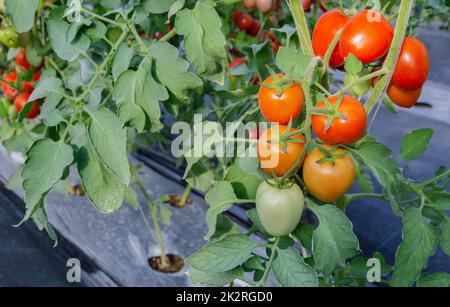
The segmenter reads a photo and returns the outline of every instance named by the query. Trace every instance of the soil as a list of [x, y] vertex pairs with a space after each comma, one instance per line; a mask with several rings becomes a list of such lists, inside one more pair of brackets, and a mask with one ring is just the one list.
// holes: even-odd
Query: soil
[[187, 206], [187, 205], [191, 205], [193, 202], [192, 198], [190, 196], [187, 200], [186, 203], [182, 205], [181, 202], [181, 198], [183, 198], [179, 195], [173, 194], [175, 195], [170, 195], [170, 198], [168, 202], [171, 206], [178, 208], [183, 208]]
[[167, 257], [170, 263], [168, 267], [162, 267], [161, 258], [161, 256], [157, 256], [149, 258], [148, 262], [151, 268], [157, 271], [164, 273], [176, 273], [180, 271], [181, 271], [185, 264], [183, 258], [177, 255], [169, 254], [167, 254]]

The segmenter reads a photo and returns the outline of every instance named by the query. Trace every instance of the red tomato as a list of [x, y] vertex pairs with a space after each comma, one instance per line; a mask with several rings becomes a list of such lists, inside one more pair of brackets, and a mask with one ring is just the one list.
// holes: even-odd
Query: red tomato
[[2, 90], [6, 97], [7, 98], [11, 100], [16, 96], [17, 92], [18, 91], [7, 83], [7, 82], [11, 82], [12, 83], [16, 82], [18, 75], [18, 73], [16, 72], [11, 72], [5, 75], [4, 74], [3, 81], [5, 81], [1, 83], [1, 86]]
[[353, 17], [350, 20], [345, 27], [339, 44], [340, 54], [344, 59], [351, 53], [357, 57], [363, 64], [368, 64], [383, 58], [389, 50], [393, 36], [393, 29], [389, 22], [379, 13], [373, 10], [363, 10]]
[[429, 71], [429, 60], [427, 48], [421, 41], [415, 38], [407, 37], [404, 41], [396, 67], [393, 74], [392, 81], [398, 87], [409, 90], [413, 90], [421, 88], [426, 81]]
[[[305, 145], [305, 142], [287, 142], [284, 150], [279, 140], [280, 136], [286, 133], [287, 127], [279, 124], [279, 130], [270, 128], [263, 133], [261, 135], [258, 141], [258, 146], [257, 150], [258, 158], [261, 164], [263, 171], [270, 175], [274, 174], [280, 177], [285, 175], [295, 164], [299, 158]], [[305, 140], [304, 136], [299, 133], [292, 137], [297, 140], [303, 141]], [[298, 166], [299, 169], [303, 164], [304, 158]], [[293, 133], [297, 130], [291, 128], [290, 132]]]
[[256, 5], [258, 8], [262, 13], [266, 13], [270, 11], [272, 7], [272, 0], [256, 0]]
[[[323, 60], [329, 47], [339, 31], [344, 28], [349, 20], [349, 18], [343, 14], [338, 10], [332, 10], [322, 15], [319, 19], [314, 29], [312, 39], [313, 47], [315, 55], [320, 56]], [[332, 55], [329, 62], [330, 67], [338, 67], [344, 65], [344, 58], [340, 55], [339, 48], [339, 43], [333, 51]]]
[[239, 29], [243, 31], [249, 31], [253, 24], [253, 17], [247, 14], [239, 14], [241, 15], [237, 17], [237, 19], [236, 23]]
[[[289, 87], [283, 88], [280, 94], [277, 88], [269, 88], [262, 86], [265, 85], [270, 85], [275, 83], [274, 79], [270, 75], [264, 82], [259, 91], [258, 100], [261, 112], [266, 120], [282, 124], [288, 124], [292, 118], [293, 121], [302, 111], [304, 103], [304, 93], [300, 84], [296, 83]], [[285, 75], [279, 74], [279, 78], [283, 78]]]
[[259, 33], [261, 26], [261, 24], [259, 20], [254, 19], [251, 28], [247, 31], [250, 36], [256, 37]]
[[35, 72], [31, 81], [29, 82], [23, 82], [23, 87], [24, 91], [31, 93], [34, 89], [34, 83], [38, 81], [40, 79], [41, 75], [41, 73], [39, 72]]
[[28, 62], [24, 49], [20, 49], [17, 54], [15, 60], [15, 64], [21, 69], [27, 71], [31, 68], [31, 64]]
[[[17, 113], [20, 113], [23, 108], [27, 103], [30, 96], [30, 93], [20, 93], [14, 100], [14, 105]], [[30, 119], [34, 119], [35, 118], [39, 115], [40, 111], [40, 107], [38, 102], [36, 100], [33, 104], [32, 108], [26, 117], [26, 118]]]
[[237, 23], [238, 19], [242, 14], [242, 12], [235, 10], [233, 11], [231, 16], [233, 21], [236, 23]]
[[244, 57], [239, 57], [234, 59], [230, 62], [229, 67], [232, 69], [241, 65], [243, 65], [247, 62], [246, 61]]
[[301, 3], [303, 8], [305, 12], [310, 12], [311, 10], [312, 0], [301, 0]]
[[[345, 119], [336, 117], [333, 120], [330, 128], [325, 131], [326, 127], [327, 127], [328, 117], [323, 115], [312, 115], [312, 127], [316, 135], [327, 144], [331, 145], [340, 144], [344, 145], [351, 144], [362, 138], [366, 131], [367, 123], [367, 115], [363, 106], [358, 100], [348, 95], [343, 95], [341, 103], [337, 111], [346, 117]], [[339, 96], [333, 96], [328, 99], [329, 103], [333, 106], [338, 102]], [[319, 101], [316, 107], [319, 109], [326, 108], [325, 102]]]
[[396, 85], [391, 83], [388, 88], [386, 92], [389, 97], [393, 103], [400, 107], [406, 108], [410, 108], [414, 106], [420, 97], [422, 92], [422, 88], [412, 90], [408, 90], [397, 87]]
[[244, 5], [247, 9], [251, 9], [256, 7], [256, 0], [244, 0]]

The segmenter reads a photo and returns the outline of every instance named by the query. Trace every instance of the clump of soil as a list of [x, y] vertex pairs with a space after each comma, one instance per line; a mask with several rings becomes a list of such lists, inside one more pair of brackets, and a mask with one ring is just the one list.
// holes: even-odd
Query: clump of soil
[[174, 207], [179, 208], [183, 208], [187, 206], [185, 205], [191, 205], [193, 202], [192, 198], [190, 197], [187, 199], [185, 204], [181, 204], [182, 197], [179, 195], [174, 194], [169, 196], [168, 204], [169, 204]]
[[80, 185], [74, 185], [76, 186], [69, 185], [68, 190], [68, 194], [72, 196], [85, 196], [85, 192], [83, 187]]
[[157, 256], [149, 258], [148, 262], [151, 268], [157, 271], [164, 273], [176, 273], [180, 271], [181, 271], [184, 266], [184, 260], [180, 256], [171, 254], [166, 254], [167, 258], [169, 262], [169, 266], [162, 266], [161, 256]]

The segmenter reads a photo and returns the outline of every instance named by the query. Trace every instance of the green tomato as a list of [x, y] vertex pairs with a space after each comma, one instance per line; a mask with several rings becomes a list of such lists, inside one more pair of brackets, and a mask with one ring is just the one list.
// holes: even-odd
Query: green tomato
[[120, 37], [122, 34], [122, 30], [120, 28], [116, 27], [108, 30], [106, 35], [109, 41], [113, 43], [117, 42], [117, 41]]
[[[371, 80], [366, 80], [368, 81], [360, 82], [351, 88], [349, 89], [349, 93], [354, 96], [358, 97], [362, 97], [363, 96], [370, 90], [371, 86]], [[344, 82], [346, 86], [352, 83], [368, 74], [367, 70], [362, 70], [358, 75], [354, 75], [347, 73], [345, 74], [345, 78]]]
[[1, 30], [0, 31], [0, 41], [6, 46], [10, 48], [17, 48], [19, 45], [19, 36], [15, 29], [12, 27], [7, 27]]
[[280, 189], [270, 182], [265, 181], [258, 187], [256, 198], [256, 209], [260, 220], [266, 231], [270, 234], [276, 237], [284, 236], [290, 234], [296, 227], [300, 221], [304, 207], [305, 200], [303, 192], [297, 184], [291, 184]]

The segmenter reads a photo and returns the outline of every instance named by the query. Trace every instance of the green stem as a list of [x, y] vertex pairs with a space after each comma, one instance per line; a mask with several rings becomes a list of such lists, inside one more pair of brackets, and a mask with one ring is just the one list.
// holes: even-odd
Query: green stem
[[383, 194], [365, 193], [359, 193], [355, 194], [350, 194], [346, 196], [349, 198], [349, 202], [359, 199], [369, 198], [373, 198], [386, 199], [386, 196]]
[[188, 184], [184, 191], [180, 200], [180, 206], [183, 207], [185, 206], [189, 198], [190, 193], [192, 190], [192, 186], [189, 184]]
[[169, 266], [169, 261], [166, 254], [165, 249], [164, 239], [163, 238], [157, 213], [157, 208], [155, 204], [153, 202], [139, 179], [138, 180], [137, 178], [136, 183], [137, 186], [144, 196], [149, 206], [150, 210], [150, 215], [152, 219], [157, 236], [159, 245], [160, 246], [161, 256], [160, 254], [161, 260], [161, 265], [163, 268]]
[[450, 176], [450, 170], [448, 170], [443, 173], [435, 177], [430, 180], [423, 183], [418, 186], [423, 189], [424, 188], [435, 183], [435, 182], [445, 178], [449, 176]]
[[398, 16], [397, 22], [391, 47], [389, 52], [384, 63], [383, 68], [387, 73], [382, 77], [379, 80], [375, 86], [371, 95], [365, 105], [366, 112], [369, 114], [380, 100], [384, 93], [392, 77], [393, 72], [396, 65], [403, 42], [407, 30], [409, 19], [411, 15], [414, 4], [414, 0], [401, 0]]
[[300, 1], [296, 0], [286, 0], [294, 19], [302, 51], [305, 55], [314, 56], [314, 54], [309, 28], [306, 19], [304, 11]]
[[81, 11], [98, 19], [107, 23], [114, 25], [118, 27], [121, 27], [125, 25], [124, 23], [118, 22], [114, 20], [108, 18], [95, 13], [83, 7], [82, 6]]
[[366, 75], [352, 82], [340, 90], [340, 92], [345, 92], [347, 91], [358, 84], [386, 74], [388, 71], [384, 69], [383, 69], [376, 71]]
[[261, 279], [257, 284], [257, 286], [262, 287], [260, 286], [265, 286], [268, 276], [272, 267], [272, 265], [276, 255], [278, 246], [280, 239], [281, 238], [277, 237], [271, 249], [271, 254], [268, 262], [266, 266], [265, 271], [262, 278]]

